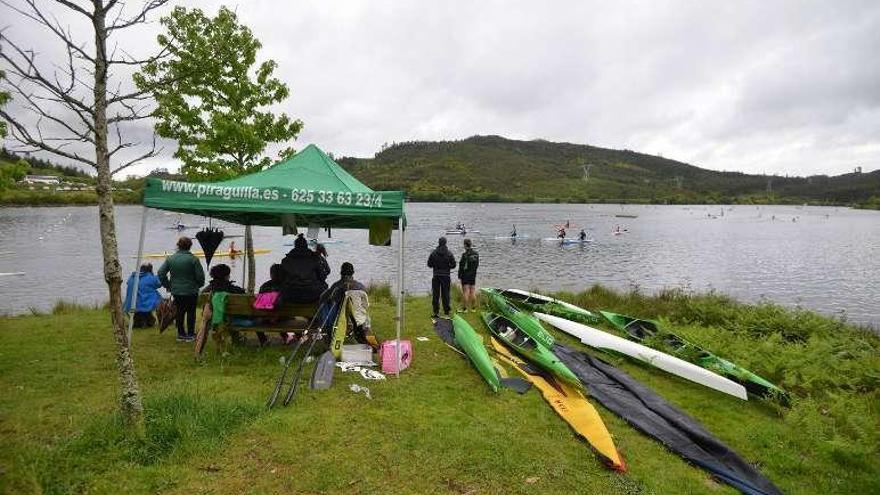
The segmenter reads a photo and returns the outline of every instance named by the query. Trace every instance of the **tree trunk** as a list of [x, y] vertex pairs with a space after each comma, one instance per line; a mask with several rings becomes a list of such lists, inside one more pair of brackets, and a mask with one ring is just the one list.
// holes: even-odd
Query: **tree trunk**
[[253, 241], [252, 229], [251, 225], [245, 225], [245, 246], [247, 261], [247, 292], [253, 294], [255, 290], [255, 259]]
[[108, 287], [110, 312], [116, 346], [116, 356], [121, 388], [120, 401], [121, 411], [126, 433], [139, 437], [144, 436], [143, 406], [128, 339], [122, 307], [122, 296], [121, 292], [122, 274], [118, 254], [108, 150], [107, 97], [107, 62], [106, 45], [107, 35], [103, 0], [93, 0], [94, 10], [92, 19], [95, 33], [94, 114], [97, 181], [96, 190], [98, 198], [99, 220], [104, 268], [104, 278]]

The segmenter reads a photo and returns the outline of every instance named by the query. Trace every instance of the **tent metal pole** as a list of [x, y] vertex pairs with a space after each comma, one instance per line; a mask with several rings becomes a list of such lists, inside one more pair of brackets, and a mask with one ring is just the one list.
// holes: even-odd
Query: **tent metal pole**
[[132, 287], [126, 287], [126, 291], [132, 290], [131, 305], [129, 313], [129, 322], [127, 336], [127, 344], [130, 349], [131, 345], [133, 330], [133, 321], [137, 306], [137, 299], [139, 291], [140, 267], [143, 256], [143, 250], [148, 207], [142, 206], [142, 215], [138, 248], [134, 273], [135, 273], [134, 282]]
[[401, 331], [403, 324], [404, 302], [405, 298], [404, 277], [404, 258], [405, 236], [404, 215], [403, 210], [398, 220], [398, 229], [400, 234], [399, 247], [398, 270], [398, 278], [397, 285], [398, 291], [396, 317], [396, 338], [397, 342], [396, 349], [396, 377], [399, 378], [401, 363], [401, 357], [400, 353], [401, 343]]

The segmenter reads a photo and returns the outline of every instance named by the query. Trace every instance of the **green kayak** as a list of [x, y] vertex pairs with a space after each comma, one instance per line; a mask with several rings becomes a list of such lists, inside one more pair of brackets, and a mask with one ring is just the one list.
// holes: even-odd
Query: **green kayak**
[[454, 340], [458, 347], [466, 354], [477, 370], [487, 383], [493, 392], [498, 392], [501, 386], [500, 378], [492, 362], [481, 338], [467, 321], [455, 314], [452, 321], [454, 329]]
[[[720, 357], [701, 347], [675, 334], [661, 328], [656, 321], [635, 318], [610, 312], [600, 311], [603, 316], [616, 328], [625, 333], [630, 339], [655, 348], [662, 347], [664, 343], [666, 348], [657, 350], [670, 350], [676, 356], [727, 378], [744, 386], [749, 393], [759, 397], [777, 398], [784, 404], [788, 403], [789, 397], [788, 393], [784, 390], [758, 375], [746, 369]], [[662, 343], [652, 342], [655, 336], [662, 337]]]
[[[567, 366], [560, 361], [551, 350], [538, 343], [515, 322], [504, 315], [486, 312], [482, 312], [482, 318], [491, 333], [509, 347], [538, 367], [572, 384], [580, 386], [580, 382]], [[536, 319], [535, 324], [541, 325]]]
[[502, 291], [490, 288], [482, 288], [481, 292], [486, 296], [491, 307], [495, 312], [505, 317], [513, 322], [532, 339], [539, 344], [548, 349], [552, 348], [555, 341], [554, 337], [544, 329], [539, 320], [533, 316], [530, 312], [523, 311], [512, 304], [502, 295]]
[[518, 289], [493, 289], [498, 291], [512, 304], [530, 312], [538, 312], [552, 315], [564, 318], [568, 320], [586, 324], [595, 324], [600, 322], [601, 318], [597, 315], [587, 310], [561, 300], [547, 296]]

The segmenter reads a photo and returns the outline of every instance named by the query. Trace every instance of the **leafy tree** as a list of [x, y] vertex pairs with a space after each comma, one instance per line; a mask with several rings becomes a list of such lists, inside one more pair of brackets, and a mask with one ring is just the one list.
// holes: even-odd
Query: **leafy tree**
[[6, 164], [0, 165], [0, 192], [6, 189], [11, 185], [25, 177], [29, 168], [28, 163], [20, 160], [13, 164]]
[[[270, 60], [257, 64], [257, 54], [262, 45], [248, 28], [241, 24], [233, 11], [222, 7], [215, 17], [206, 16], [202, 10], [176, 7], [170, 15], [161, 19], [166, 31], [157, 37], [161, 48], [169, 53], [169, 57], [149, 63], [134, 77], [140, 88], [150, 91], [159, 105], [155, 113], [157, 135], [178, 141], [178, 148], [174, 155], [183, 162], [182, 170], [192, 180], [213, 180], [226, 179], [262, 170], [271, 164], [272, 159], [264, 154], [268, 144], [295, 139], [303, 125], [300, 120], [272, 112], [270, 107], [289, 97], [288, 87], [273, 75], [277, 63]], [[254, 286], [254, 263], [252, 251], [248, 249], [248, 290], [252, 293]], [[246, 226], [245, 247], [252, 247], [251, 226]]]

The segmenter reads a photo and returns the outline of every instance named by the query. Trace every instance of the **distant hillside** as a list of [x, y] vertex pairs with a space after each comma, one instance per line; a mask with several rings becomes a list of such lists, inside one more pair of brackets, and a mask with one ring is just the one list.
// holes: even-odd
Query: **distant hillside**
[[[880, 194], [880, 172], [833, 176], [787, 177], [711, 171], [673, 160], [627, 150], [616, 150], [584, 145], [543, 141], [518, 141], [496, 136], [476, 136], [459, 141], [398, 143], [379, 152], [372, 159], [342, 158], [338, 162], [373, 189], [401, 189], [407, 191], [412, 200], [429, 200], [522, 201], [684, 203], [777, 203], [781, 202], [854, 205], [877, 201]], [[589, 169], [589, 177], [585, 180], [585, 168]]]

